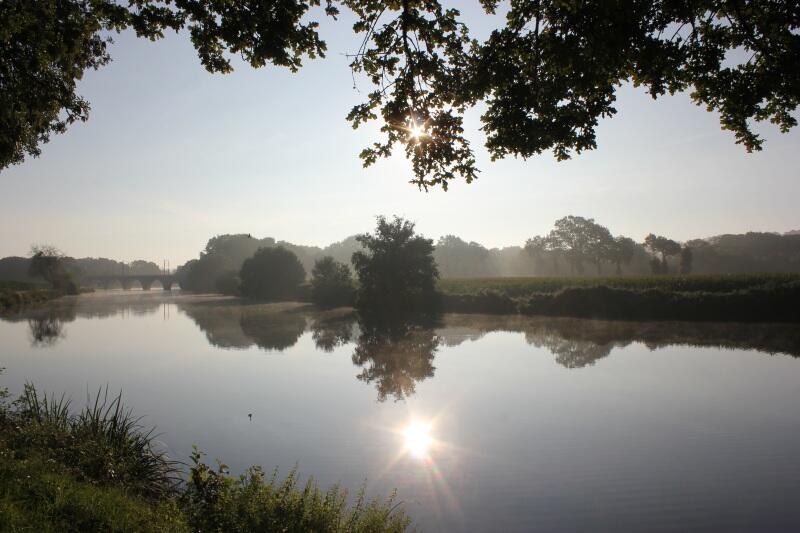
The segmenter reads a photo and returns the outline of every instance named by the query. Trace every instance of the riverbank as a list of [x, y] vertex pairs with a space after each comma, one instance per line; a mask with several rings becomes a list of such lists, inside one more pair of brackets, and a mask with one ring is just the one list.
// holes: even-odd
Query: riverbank
[[48, 288], [44, 285], [39, 285], [17, 282], [0, 282], [0, 312], [10, 311], [24, 307], [49, 301], [63, 296], [63, 292]]
[[462, 313], [516, 314], [604, 319], [771, 322], [800, 322], [800, 276], [793, 274], [766, 274], [761, 275], [711, 276], [671, 276], [603, 278], [525, 278], [442, 280], [440, 284], [443, 311]]
[[295, 469], [282, 480], [265, 475], [260, 466], [249, 469], [240, 477], [233, 477], [224, 465], [213, 468], [204, 463], [202, 454], [197, 451], [192, 455], [193, 464], [188, 472], [157, 449], [155, 434], [138, 425], [138, 420], [123, 406], [119, 397], [113, 398], [102, 392], [79, 413], [71, 413], [69, 401], [55, 396], [40, 396], [33, 387], [27, 385], [24, 393], [15, 403], [9, 403], [5, 390], [0, 388], [0, 531], [94, 531], [143, 532], [238, 531], [403, 532], [410, 522], [393, 497], [383, 501], [367, 501], [361, 492], [349, 503], [346, 491], [334, 487], [327, 491], [320, 490], [312, 480], [300, 485]]

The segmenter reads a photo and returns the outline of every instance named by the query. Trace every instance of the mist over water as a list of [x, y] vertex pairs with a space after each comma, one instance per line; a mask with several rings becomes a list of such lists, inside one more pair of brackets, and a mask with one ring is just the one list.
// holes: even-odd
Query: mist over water
[[16, 394], [28, 380], [49, 391], [68, 393], [78, 405], [100, 386], [122, 391], [126, 403], [162, 433], [160, 439], [176, 459], [187, 460], [193, 443], [239, 472], [253, 463], [286, 473], [295, 465], [325, 485], [337, 482], [356, 491], [366, 478], [370, 494], [387, 494], [395, 487], [416, 525], [425, 530], [513, 531], [650, 530], [788, 530], [798, 519], [800, 417], [795, 406], [800, 390], [800, 336], [793, 325], [586, 321], [513, 316], [445, 315], [432, 322], [375, 324], [346, 309], [321, 312], [299, 304], [255, 304], [230, 298], [146, 292], [109, 291], [62, 300], [0, 319], [5, 384]]

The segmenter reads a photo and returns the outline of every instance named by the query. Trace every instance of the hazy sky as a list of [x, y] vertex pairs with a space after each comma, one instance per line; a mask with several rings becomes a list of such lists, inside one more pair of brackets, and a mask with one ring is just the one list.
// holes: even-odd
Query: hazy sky
[[359, 45], [346, 22], [322, 27], [330, 49], [327, 59], [310, 61], [298, 75], [273, 67], [254, 70], [240, 63], [231, 75], [209, 75], [201, 66], [185, 33], [154, 43], [126, 34], [116, 36], [110, 65], [85, 77], [79, 90], [93, 105], [90, 119], [44, 145], [42, 156], [0, 173], [0, 255], [26, 255], [31, 243], [53, 243], [72, 256], [102, 256], [120, 259], [170, 260], [173, 266], [197, 255], [211, 235], [245, 232], [305, 244], [323, 245], [372, 228], [376, 214], [397, 214], [413, 219], [422, 233], [434, 238], [451, 233], [492, 247], [523, 244], [527, 237], [548, 232], [555, 219], [568, 214], [592, 217], [612, 230], [640, 240], [651, 231], [680, 240], [749, 230], [780, 231], [800, 229], [800, 131], [783, 135], [770, 125], [760, 127], [767, 140], [764, 152], [747, 154], [729, 132], [721, 131], [717, 116], [693, 105], [686, 94], [654, 101], [641, 90], [623, 86], [618, 93], [617, 116], [600, 124], [597, 149], [560, 164], [549, 153], [527, 161], [511, 159], [491, 164], [483, 148], [477, 112], [469, 114], [468, 126], [483, 174], [474, 184], [453, 183], [448, 192], [421, 192], [408, 182], [412, 172], [402, 154], [364, 170], [357, 155], [373, 138], [377, 125], [354, 132], [343, 117], [371, 88], [364, 82], [355, 91], [345, 55]]

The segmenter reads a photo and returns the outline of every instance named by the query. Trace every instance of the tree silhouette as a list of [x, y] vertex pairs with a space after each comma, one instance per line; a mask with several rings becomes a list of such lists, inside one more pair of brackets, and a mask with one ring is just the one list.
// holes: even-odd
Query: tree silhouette
[[435, 247], [434, 256], [439, 270], [442, 277], [490, 277], [496, 274], [490, 252], [483, 246], [475, 242], [467, 242], [455, 235], [447, 235], [440, 238]]
[[305, 272], [302, 265], [295, 254], [281, 246], [273, 248], [263, 248], [257, 251], [253, 256], [245, 261], [240, 271], [241, 287], [242, 294], [249, 297], [271, 300], [288, 300], [296, 298], [298, 286], [305, 280]]
[[[352, 28], [362, 42], [350, 57], [355, 82], [364, 79], [371, 87], [365, 101], [353, 107], [347, 117], [354, 127], [379, 119], [382, 138], [360, 152], [364, 165], [371, 165], [400, 146], [412, 163], [416, 185], [446, 187], [456, 176], [470, 182], [478, 176], [475, 155], [464, 133], [463, 116], [471, 107], [486, 107], [481, 119], [488, 151], [493, 160], [510, 155], [526, 158], [551, 150], [559, 161], [596, 147], [595, 129], [601, 117], [613, 116], [616, 89], [626, 81], [644, 87], [653, 98], [687, 90], [696, 104], [719, 113], [721, 124], [749, 151], [761, 149], [763, 141], [751, 128], [751, 121], [772, 121], [785, 133], [798, 123], [793, 113], [800, 99], [800, 35], [797, 31], [800, 11], [796, 2], [774, 2], [688, 0], [681, 2], [516, 0], [508, 5], [505, 20], [482, 41], [472, 38], [460, 12], [435, 0], [282, 0], [260, 1], [132, 0], [124, 4], [109, 0], [6, 0], [0, 13], [0, 80], [0, 169], [40, 154], [40, 145], [75, 122], [88, 119], [89, 103], [75, 93], [84, 72], [108, 64], [108, 33], [131, 28], [141, 37], [157, 40], [167, 31], [187, 29], [201, 62], [209, 72], [232, 72], [231, 56], [240, 56], [255, 69], [270, 64], [298, 71], [304, 57], [325, 56], [326, 45], [317, 32], [320, 18], [337, 16], [344, 7], [356, 18]], [[480, 0], [489, 20], [498, 6], [497, 0]]]
[[66, 267], [66, 257], [56, 247], [49, 245], [35, 245], [31, 247], [31, 256], [28, 273], [32, 278], [40, 278], [51, 285], [54, 289], [65, 291], [70, 294], [77, 294], [77, 287], [73, 281], [70, 273]]
[[681, 246], [677, 242], [662, 236], [658, 236], [651, 233], [647, 235], [644, 242], [644, 246], [652, 252], [656, 254], [660, 254], [660, 272], [656, 268], [657, 263], [652, 263], [653, 269], [653, 273], [657, 274], [659, 273], [667, 274], [669, 270], [667, 262], [667, 257], [675, 255], [681, 252]]
[[601, 261], [609, 257], [609, 249], [614, 241], [608, 229], [596, 223], [591, 219], [570, 215], [557, 220], [547, 239], [550, 250], [562, 252], [571, 266], [572, 273], [584, 274], [584, 261], [589, 261], [595, 264], [599, 274], [601, 270]]
[[691, 248], [687, 246], [683, 246], [681, 250], [680, 255], [680, 273], [686, 275], [691, 273], [692, 271], [693, 253]]
[[398, 315], [412, 311], [429, 311], [434, 307], [437, 299], [435, 284], [439, 274], [433, 255], [434, 246], [431, 240], [415, 234], [413, 223], [398, 217], [390, 221], [383, 217], [378, 217], [375, 234], [364, 234], [357, 237], [365, 250], [353, 254], [352, 261], [359, 280], [357, 307], [386, 315]]
[[617, 236], [610, 248], [610, 255], [611, 261], [615, 264], [617, 276], [622, 274], [622, 266], [623, 264], [627, 265], [631, 263], [636, 249], [637, 244], [634, 240], [624, 236]]
[[347, 265], [336, 261], [331, 256], [326, 256], [316, 262], [312, 271], [311, 286], [311, 293], [313, 301], [322, 306], [331, 307], [352, 305], [354, 297], [355, 289], [351, 272]]

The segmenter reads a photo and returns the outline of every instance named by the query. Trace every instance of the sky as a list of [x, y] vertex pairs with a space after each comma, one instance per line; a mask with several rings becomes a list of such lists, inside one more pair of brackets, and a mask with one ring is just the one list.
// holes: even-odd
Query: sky
[[[800, 229], [800, 130], [782, 134], [771, 124], [757, 126], [767, 141], [762, 152], [748, 154], [719, 124], [717, 115], [694, 105], [686, 93], [653, 101], [643, 90], [626, 85], [618, 90], [617, 116], [602, 121], [597, 130], [597, 149], [558, 163], [550, 153], [526, 160], [490, 161], [483, 146], [478, 110], [468, 114], [466, 126], [482, 172], [474, 183], [453, 182], [447, 192], [436, 189], [426, 193], [408, 183], [413, 173], [402, 152], [365, 170], [357, 154], [375, 139], [379, 124], [353, 131], [344, 116], [371, 89], [365, 81], [354, 85], [345, 54], [359, 47], [346, 17], [337, 24], [324, 23], [321, 32], [329, 47], [327, 59], [309, 60], [297, 75], [272, 66], [256, 70], [238, 61], [233, 74], [212, 76], [203, 69], [186, 34], [172, 34], [155, 43], [124, 33], [114, 37], [111, 65], [87, 73], [78, 90], [92, 105], [90, 119], [43, 145], [41, 156], [0, 172], [0, 256], [27, 255], [32, 243], [52, 243], [72, 257], [107, 257], [120, 260], [146, 259], [175, 266], [197, 256], [212, 235], [243, 233], [321, 247], [373, 228], [375, 215], [399, 215], [413, 220], [422, 234], [435, 239], [451, 233], [490, 247], [522, 245], [530, 236], [547, 233], [557, 218], [572, 214], [594, 219], [614, 232], [640, 240], [651, 231], [680, 241], [719, 234]], [[478, 37], [493, 21], [475, 17]]]

